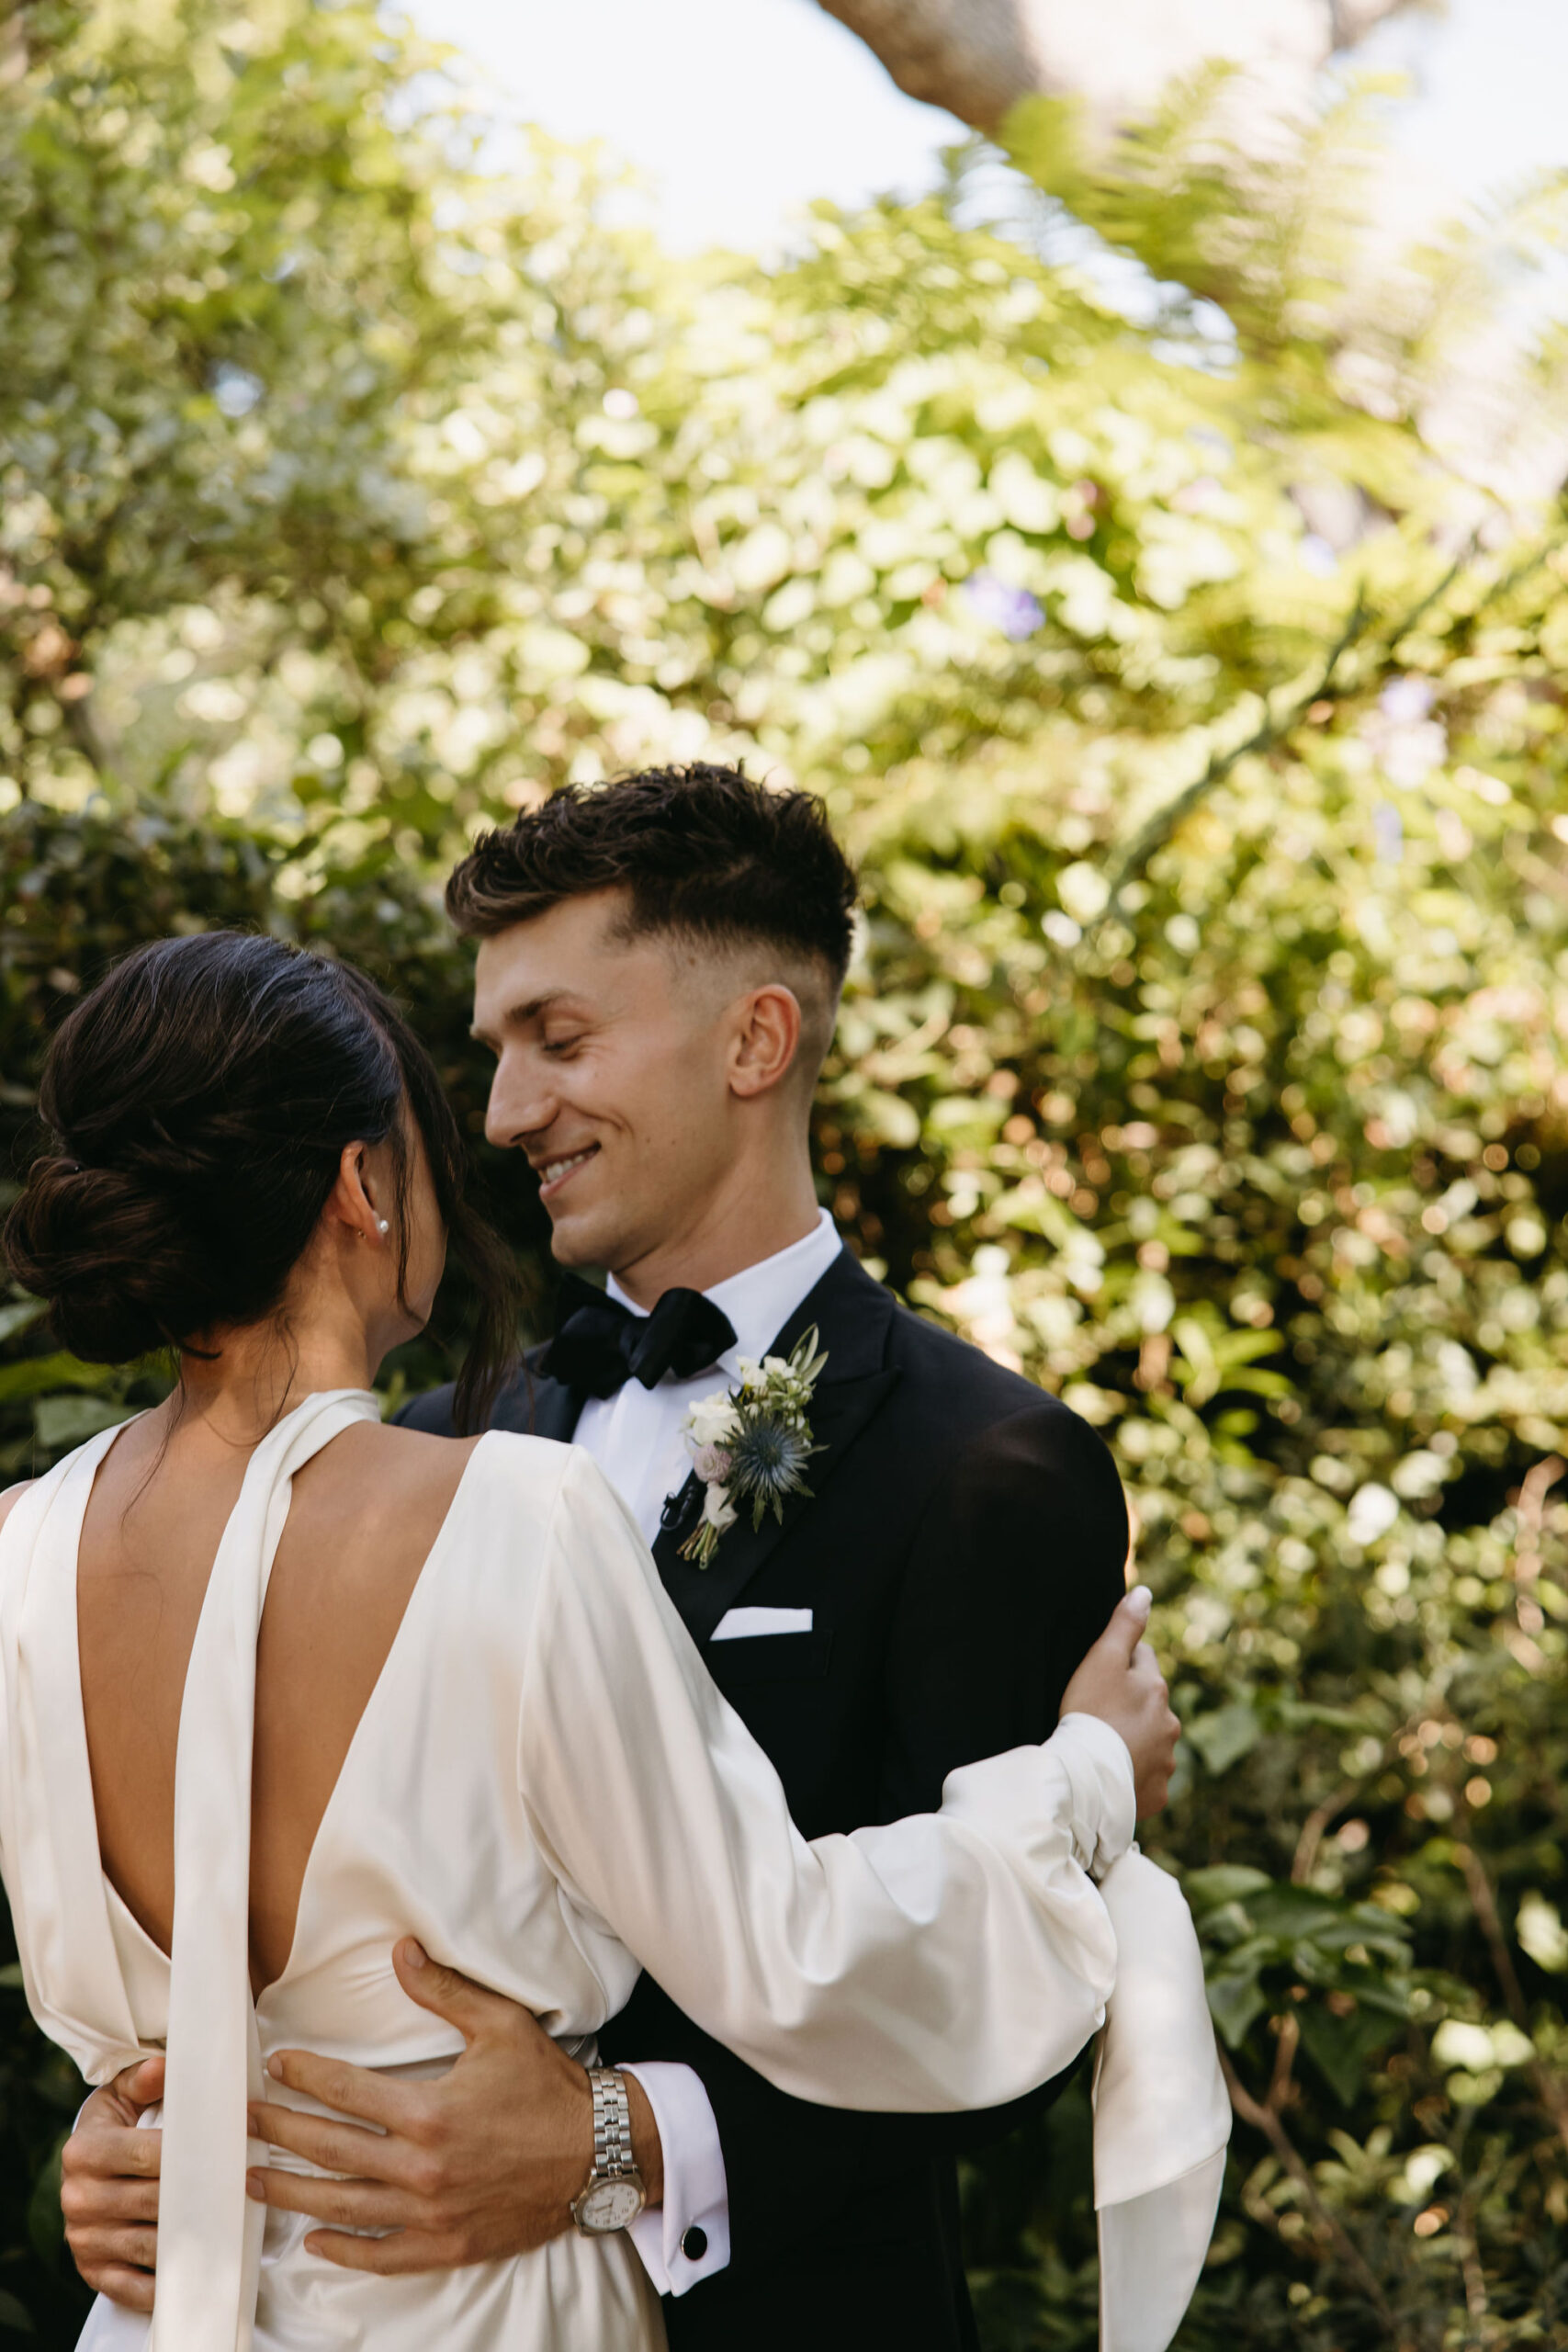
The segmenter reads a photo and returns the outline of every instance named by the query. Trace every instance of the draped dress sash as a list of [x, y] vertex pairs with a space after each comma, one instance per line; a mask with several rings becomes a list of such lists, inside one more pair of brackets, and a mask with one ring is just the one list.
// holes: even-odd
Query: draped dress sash
[[164, 2123], [158, 2275], [150, 2352], [251, 2352], [265, 2208], [246, 2198], [247, 2102], [265, 2096], [258, 2030], [250, 1987], [250, 1845], [256, 1645], [269, 1575], [288, 1510], [291, 1477], [327, 1442], [357, 1421], [379, 1419], [378, 1401], [367, 1391], [346, 1390], [312, 1395], [256, 1446], [214, 1560], [187, 1669], [179, 1724], [175, 1803], [175, 1905]]
[[1099, 1887], [1117, 1938], [1116, 1975], [1095, 2058], [1093, 2163], [1100, 2253], [1101, 2352], [1166, 2352], [1187, 2310], [1211, 2243], [1224, 2177], [1232, 2115], [1206, 1998], [1201, 1956], [1190, 1914], [1178, 1883], [1133, 1846], [1109, 1869]]

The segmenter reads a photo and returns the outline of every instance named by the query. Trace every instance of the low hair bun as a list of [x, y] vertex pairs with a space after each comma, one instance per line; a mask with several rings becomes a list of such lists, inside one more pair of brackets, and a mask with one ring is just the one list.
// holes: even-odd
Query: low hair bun
[[183, 1238], [170, 1200], [122, 1170], [84, 1165], [66, 1154], [54, 1151], [35, 1161], [6, 1226], [6, 1250], [12, 1272], [27, 1290], [47, 1302], [53, 1329], [65, 1348], [85, 1361], [109, 1363], [130, 1363], [172, 1344], [210, 1319], [214, 1304], [193, 1238]]

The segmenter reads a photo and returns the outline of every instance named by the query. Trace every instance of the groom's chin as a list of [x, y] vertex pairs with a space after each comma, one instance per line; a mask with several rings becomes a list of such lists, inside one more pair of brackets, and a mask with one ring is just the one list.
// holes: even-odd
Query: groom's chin
[[589, 1217], [574, 1217], [569, 1212], [558, 1222], [551, 1220], [551, 1255], [559, 1265], [570, 1269], [585, 1266], [600, 1267], [609, 1262], [602, 1253], [603, 1244], [594, 1229], [596, 1221]]

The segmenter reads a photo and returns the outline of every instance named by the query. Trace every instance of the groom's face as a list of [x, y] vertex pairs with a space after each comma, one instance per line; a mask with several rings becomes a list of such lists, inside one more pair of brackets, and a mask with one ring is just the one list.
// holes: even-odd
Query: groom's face
[[497, 1056], [485, 1130], [493, 1145], [522, 1149], [538, 1173], [558, 1261], [622, 1272], [701, 1225], [733, 1163], [732, 1101], [727, 1077], [733, 991], [726, 967], [706, 967], [660, 936], [615, 937], [625, 894], [609, 890], [575, 898], [480, 943], [477, 962], [474, 1034]]

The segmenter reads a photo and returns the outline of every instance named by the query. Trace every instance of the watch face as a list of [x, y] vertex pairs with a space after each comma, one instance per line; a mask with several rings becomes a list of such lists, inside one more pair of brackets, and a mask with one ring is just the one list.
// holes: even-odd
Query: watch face
[[577, 2202], [574, 2210], [580, 2228], [598, 2233], [613, 2232], [627, 2227], [643, 2208], [644, 2195], [640, 2180], [635, 2177], [622, 2177], [593, 2184]]

